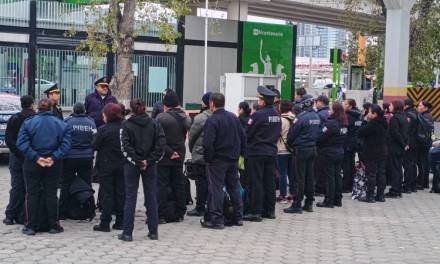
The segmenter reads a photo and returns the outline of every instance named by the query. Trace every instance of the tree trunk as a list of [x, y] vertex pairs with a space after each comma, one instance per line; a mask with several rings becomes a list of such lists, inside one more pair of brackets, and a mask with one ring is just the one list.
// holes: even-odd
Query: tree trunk
[[136, 4], [136, 0], [125, 0], [124, 3], [123, 14], [118, 20], [118, 33], [119, 39], [115, 39], [114, 41], [118, 41], [118, 49], [116, 53], [116, 70], [110, 85], [114, 96], [118, 99], [119, 102], [127, 106], [131, 98], [131, 92], [133, 84], [133, 75], [132, 68], [134, 49], [134, 43], [133, 36]]

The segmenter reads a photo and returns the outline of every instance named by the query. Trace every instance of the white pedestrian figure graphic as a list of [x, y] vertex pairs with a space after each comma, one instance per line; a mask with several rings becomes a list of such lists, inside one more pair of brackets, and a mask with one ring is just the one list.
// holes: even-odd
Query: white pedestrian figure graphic
[[283, 72], [284, 68], [284, 66], [280, 64], [278, 64], [276, 68], [276, 75], [282, 77], [282, 81], [285, 81], [287, 79], [287, 75]]
[[248, 73], [257, 74], [259, 73], [259, 67], [258, 63], [254, 62], [256, 63], [253, 63], [249, 66], [253, 69]]
[[264, 75], [273, 75], [271, 59], [269, 55], [270, 54], [267, 54], [265, 59], [264, 59], [262, 54], [263, 40], [261, 40], [260, 43], [260, 59], [264, 66]]

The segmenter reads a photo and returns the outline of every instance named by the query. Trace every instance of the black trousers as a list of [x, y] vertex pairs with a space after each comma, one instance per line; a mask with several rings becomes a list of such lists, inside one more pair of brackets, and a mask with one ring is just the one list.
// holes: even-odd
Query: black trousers
[[342, 166], [343, 170], [343, 174], [342, 185], [343, 191], [350, 192], [352, 191], [355, 171], [355, 158], [356, 152], [346, 150], [344, 153], [344, 157]]
[[325, 173], [320, 173], [325, 170], [326, 163], [327, 165], [325, 154], [323, 153], [319, 153], [319, 149], [318, 152], [317, 156], [315, 160], [315, 167], [314, 165], [315, 171], [314, 170], [315, 180], [315, 192], [321, 194], [325, 194], [326, 190], [326, 185], [327, 178]]
[[417, 164], [418, 171], [417, 182], [417, 186], [425, 188], [429, 188], [429, 153], [430, 147], [421, 146], [417, 146], [416, 148]]
[[100, 184], [101, 198], [101, 207], [102, 209], [100, 219], [102, 224], [107, 225], [112, 221], [112, 214], [114, 213], [116, 216], [116, 222], [121, 223], [123, 219], [123, 212], [125, 196], [124, 168], [119, 165], [113, 166], [108, 164], [99, 164], [98, 169], [98, 175]]
[[276, 194], [275, 178], [274, 174], [276, 163], [276, 157], [268, 156], [252, 156], [247, 158], [245, 165], [246, 171], [246, 176], [249, 177], [250, 182], [249, 187], [249, 214], [270, 214], [275, 212]]
[[433, 163], [432, 166], [433, 175], [432, 192], [436, 193], [440, 193], [440, 164], [438, 163]]
[[[61, 162], [57, 161], [50, 167], [41, 167], [33, 161], [29, 160], [25, 160], [24, 165], [24, 172], [26, 185], [27, 199], [27, 227], [38, 230], [42, 219], [39, 219], [40, 214], [40, 210], [47, 211], [47, 220], [49, 228], [57, 227], [58, 213], [58, 203], [57, 192], [61, 170]], [[44, 199], [44, 203], [40, 203], [40, 199]], [[44, 204], [44, 208], [40, 208], [40, 204]]]
[[11, 187], [10, 191], [9, 202], [6, 209], [5, 214], [7, 218], [14, 219], [20, 223], [24, 221], [24, 211], [25, 193], [26, 195], [25, 186], [25, 181], [23, 171], [23, 161], [18, 158], [11, 152], [9, 155], [9, 169], [11, 177]]
[[373, 197], [374, 195], [375, 189], [377, 185], [377, 195], [380, 196], [384, 194], [384, 191], [386, 187], [386, 178], [385, 174], [386, 162], [385, 160], [363, 160], [364, 164], [366, 168], [367, 186], [367, 196], [369, 197]]
[[336, 201], [340, 201], [342, 198], [342, 180], [341, 173], [342, 167], [343, 155], [341, 154], [340, 156], [330, 157], [325, 157], [323, 162], [322, 173], [326, 178], [326, 192], [325, 199], [327, 203], [333, 205]]
[[157, 181], [158, 189], [158, 195], [159, 217], [165, 218], [165, 211], [167, 207], [167, 203], [169, 199], [175, 200], [176, 210], [176, 217], [184, 217], [186, 210], [186, 204], [185, 181], [185, 177], [183, 173], [183, 168], [181, 165], [175, 166], [163, 166], [159, 165], [157, 168], [157, 173], [158, 177]]
[[390, 192], [400, 194], [402, 193], [403, 175], [403, 170], [402, 172], [403, 164], [403, 155], [402, 155], [393, 154], [389, 156], [389, 161], [391, 176], [391, 187]]
[[406, 151], [403, 157], [404, 179], [404, 186], [405, 190], [414, 191], [415, 191], [417, 186], [416, 181], [417, 171], [416, 158], [417, 158], [415, 149], [408, 149], [410, 150]]
[[69, 190], [72, 183], [75, 177], [79, 177], [91, 186], [91, 175], [93, 164], [93, 158], [91, 157], [89, 158], [69, 158], [63, 160], [61, 184], [60, 198], [59, 205], [60, 206], [59, 211], [60, 216], [67, 216], [69, 210], [68, 206], [69, 206], [70, 195]]
[[213, 224], [224, 224], [224, 217], [223, 210], [225, 195], [223, 189], [224, 186], [230, 197], [234, 209], [234, 213], [236, 221], [241, 221], [243, 216], [243, 204], [240, 192], [239, 185], [238, 166], [237, 162], [229, 162], [217, 161], [208, 165], [208, 217]]
[[208, 191], [208, 187], [207, 166], [203, 164], [195, 164], [194, 163], [193, 168], [195, 171], [196, 196], [196, 210], [201, 211], [205, 211], [206, 203], [207, 203]]
[[132, 235], [134, 224], [134, 220], [140, 177], [142, 180], [146, 209], [149, 233], [154, 234], [158, 234], [158, 215], [157, 192], [157, 169], [155, 164], [148, 166], [146, 170], [142, 171], [137, 167], [131, 164], [127, 163], [124, 165], [125, 183], [125, 191], [126, 195], [125, 197], [123, 233], [128, 235]]
[[301, 206], [300, 205], [306, 195], [306, 203], [312, 203], [314, 200], [314, 176], [314, 169], [315, 159], [317, 155], [316, 152], [316, 147], [306, 148], [296, 149], [295, 153], [296, 159], [295, 158], [296, 174], [296, 179], [294, 195], [294, 200], [297, 206]]

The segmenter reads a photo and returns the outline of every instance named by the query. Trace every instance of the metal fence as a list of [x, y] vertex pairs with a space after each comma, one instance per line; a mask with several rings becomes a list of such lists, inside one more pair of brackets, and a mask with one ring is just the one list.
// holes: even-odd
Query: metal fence
[[85, 31], [84, 22], [86, 18], [86, 13], [83, 6], [79, 5], [48, 1], [37, 1], [37, 28], [43, 28], [65, 30], [73, 28], [78, 31]]
[[103, 76], [106, 71], [106, 60], [104, 57], [98, 65], [97, 69], [93, 69], [92, 64], [92, 60], [86, 52], [81, 52], [65, 50], [47, 49], [39, 49], [37, 55], [37, 67], [35, 93], [37, 99], [41, 98], [45, 90], [55, 83], [58, 84], [61, 90], [61, 106], [71, 106], [77, 102], [84, 102], [86, 95], [94, 90], [93, 82], [100, 76]]
[[[86, 14], [90, 11], [90, 7], [82, 5], [47, 1], [38, 1], [37, 6], [37, 28], [43, 28], [65, 30], [73, 28], [77, 31], [86, 31], [86, 26], [85, 21], [87, 20], [90, 22], [94, 21], [93, 12]], [[135, 21], [135, 27], [136, 33], [141, 36], [159, 37], [159, 30], [152, 21]], [[104, 6], [102, 8], [94, 12], [99, 12], [103, 15], [108, 11], [108, 7]], [[177, 31], [177, 24], [175, 28]]]
[[22, 27], [27, 27], [29, 24], [29, 0], [0, 0], [0, 24], [2, 25]]
[[0, 92], [8, 93], [12, 93], [22, 95], [27, 94], [28, 80], [28, 73], [27, 69], [28, 59], [28, 52], [27, 48], [15, 47], [10, 47], [0, 46]]
[[132, 93], [132, 98], [141, 98], [145, 100], [146, 104], [150, 107], [154, 105], [154, 103], [161, 99], [162, 91], [166, 88], [175, 90], [175, 86], [176, 64], [174, 56], [138, 55], [140, 54], [135, 54], [133, 64], [134, 81]]

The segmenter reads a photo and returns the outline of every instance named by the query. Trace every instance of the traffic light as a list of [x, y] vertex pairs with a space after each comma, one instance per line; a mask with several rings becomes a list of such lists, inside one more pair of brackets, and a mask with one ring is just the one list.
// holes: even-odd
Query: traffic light
[[[339, 64], [345, 62], [346, 58], [346, 56], [345, 52], [342, 51], [342, 49], [337, 49], [337, 63]], [[336, 49], [330, 49], [330, 63], [333, 64], [334, 60], [334, 56], [335, 52], [333, 51]]]

